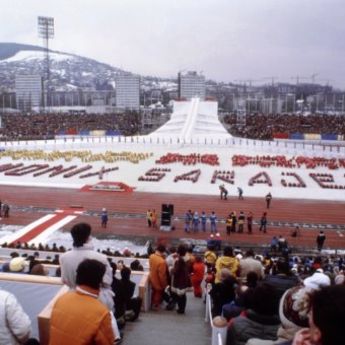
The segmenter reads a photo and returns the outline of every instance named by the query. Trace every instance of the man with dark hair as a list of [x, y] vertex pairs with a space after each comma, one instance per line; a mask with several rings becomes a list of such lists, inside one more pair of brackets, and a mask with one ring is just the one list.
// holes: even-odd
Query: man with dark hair
[[344, 322], [345, 318], [345, 285], [336, 285], [322, 288], [322, 289], [314, 292], [311, 298], [311, 311], [309, 314], [309, 328], [305, 328], [295, 334], [293, 345], [308, 345], [312, 344], [323, 345], [336, 345], [345, 344]]
[[[86, 223], [79, 223], [72, 226], [71, 233], [73, 240], [73, 249], [60, 256], [61, 277], [63, 282], [72, 289], [76, 289], [76, 276], [77, 268], [84, 259], [93, 259], [105, 264], [105, 269], [99, 294], [99, 300], [108, 307], [109, 311], [114, 312], [113, 292], [111, 286], [113, 278], [112, 269], [106, 256], [94, 250], [90, 243], [91, 237], [91, 226]], [[113, 321], [114, 331], [119, 337], [119, 333], [115, 319]]]
[[[277, 296], [278, 302], [285, 292], [285, 291], [295, 286], [299, 283], [298, 277], [292, 274], [287, 259], [283, 258], [279, 258], [274, 264], [273, 270], [273, 274], [265, 276], [264, 282], [274, 287], [275, 287], [275, 292]], [[278, 314], [279, 304], [277, 301], [276, 309]]]
[[90, 259], [86, 259], [79, 264], [76, 273], [76, 290], [68, 292], [58, 298], [53, 307], [50, 322], [50, 345], [71, 344], [77, 345], [88, 344], [113, 345], [115, 338], [111, 323], [111, 317], [109, 311], [105, 305], [98, 300], [101, 285], [106, 269], [104, 264], [96, 260]]
[[164, 291], [168, 284], [167, 273], [168, 275], [168, 268], [165, 259], [164, 254], [166, 250], [164, 245], [158, 245], [155, 253], [151, 254], [149, 258], [149, 269], [150, 271], [149, 276], [152, 288], [152, 310], [159, 310], [160, 305], [162, 301]]
[[[73, 240], [73, 249], [61, 255], [60, 260], [61, 271], [63, 283], [64, 283], [73, 289], [76, 287], [76, 270], [79, 264], [86, 258], [98, 260], [104, 264], [106, 268], [102, 283], [100, 296], [102, 301], [112, 310], [113, 306], [112, 299], [111, 285], [112, 281], [112, 270], [106, 256], [93, 250], [93, 247], [89, 243], [91, 239], [91, 226], [86, 223], [78, 223], [72, 227], [71, 232]], [[110, 290], [104, 292], [105, 289]]]
[[226, 345], [244, 345], [249, 339], [254, 337], [267, 340], [275, 340], [277, 335], [277, 331], [280, 324], [280, 320], [278, 314], [276, 314], [276, 305], [279, 301], [274, 292], [274, 287], [267, 284], [259, 284], [253, 291], [252, 301], [250, 309], [246, 309], [246, 313], [232, 319], [229, 325], [226, 343]]
[[[131, 269], [125, 266], [121, 271], [121, 278], [120, 283], [124, 293], [125, 311], [125, 319], [129, 321], [133, 321], [137, 319], [141, 310], [142, 300], [140, 297], [134, 297], [135, 288], [136, 286], [135, 282], [130, 280], [131, 274]], [[132, 312], [133, 316], [132, 314], [127, 312]]]

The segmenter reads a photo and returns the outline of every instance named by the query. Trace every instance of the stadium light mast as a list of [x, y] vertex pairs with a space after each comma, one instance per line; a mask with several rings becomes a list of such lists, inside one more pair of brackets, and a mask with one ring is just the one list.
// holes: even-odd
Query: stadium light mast
[[[49, 47], [49, 39], [54, 38], [54, 17], [48, 17], [38, 16], [38, 33], [39, 37], [43, 39], [44, 46], [45, 50], [46, 69], [45, 74], [45, 83], [46, 87], [43, 86], [43, 107], [49, 103], [51, 87], [50, 82], [50, 70]], [[44, 96], [44, 89], [46, 89], [46, 103]]]

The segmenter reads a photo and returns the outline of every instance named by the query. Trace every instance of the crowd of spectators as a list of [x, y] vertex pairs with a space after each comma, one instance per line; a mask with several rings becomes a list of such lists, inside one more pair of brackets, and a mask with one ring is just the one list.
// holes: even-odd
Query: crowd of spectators
[[[0, 138], [3, 140], [12, 140], [51, 139], [56, 135], [64, 133], [67, 134], [76, 134], [94, 130], [115, 131], [123, 135], [128, 136], [140, 134], [141, 130], [141, 116], [135, 112], [119, 114], [106, 113], [102, 114], [76, 114], [54, 113], [26, 114], [5, 114], [1, 115], [2, 123], [0, 130]], [[230, 133], [235, 136], [253, 139], [272, 140], [274, 133], [303, 133], [334, 134], [345, 135], [345, 121], [344, 116], [339, 115], [313, 114], [306, 116], [299, 114], [255, 114], [246, 114], [246, 122], [244, 126], [237, 123], [237, 115], [233, 114], [225, 116], [223, 121], [229, 128]]]
[[50, 139], [59, 134], [77, 134], [81, 132], [96, 130], [115, 131], [121, 133], [121, 135], [135, 135], [139, 133], [141, 126], [141, 120], [139, 115], [134, 112], [119, 114], [106, 113], [102, 114], [76, 114], [54, 113], [28, 114], [5, 114], [1, 115], [2, 124], [0, 130], [0, 140], [20, 140]]
[[242, 126], [238, 126], [237, 121], [237, 116], [234, 114], [224, 116], [224, 123], [230, 126], [229, 132], [234, 136], [253, 139], [272, 140], [274, 133], [306, 133], [329, 134], [334, 134], [345, 135], [345, 116], [320, 114], [314, 114], [306, 116], [299, 114], [248, 114], [246, 117], [246, 124]]
[[[220, 254], [210, 246], [205, 254], [205, 260], [207, 267], [206, 281], [212, 300], [212, 313], [217, 323], [228, 326], [226, 345], [272, 345], [281, 344], [288, 345], [325, 344], [335, 345], [341, 343], [345, 339], [339, 329], [333, 329], [332, 339], [343, 340], [339, 342], [323, 342], [320, 337], [317, 343], [307, 341], [311, 335], [313, 325], [309, 310], [314, 308], [313, 301], [314, 295], [323, 294], [324, 289], [331, 291], [336, 290], [342, 301], [345, 297], [345, 262], [343, 256], [293, 256], [283, 251], [274, 251], [265, 255], [255, 255], [251, 249], [244, 253], [238, 248], [225, 247], [223, 253]], [[332, 306], [330, 313], [344, 315], [345, 307]], [[317, 325], [327, 333], [327, 326], [324, 319]], [[304, 339], [297, 343], [294, 338]], [[334, 285], [341, 285], [341, 288], [334, 288]], [[209, 254], [213, 252], [212, 261]], [[330, 292], [325, 292], [328, 297]]]
[[[62, 245], [58, 246], [55, 242], [52, 245], [39, 243], [38, 245], [33, 244], [33, 243], [29, 245], [27, 242], [22, 242], [19, 241], [10, 243], [5, 242], [1, 244], [2, 249], [3, 248], [23, 249], [28, 250], [50, 252], [58, 252], [63, 253], [70, 249]], [[109, 248], [103, 249], [97, 249], [97, 251], [110, 257], [123, 257], [144, 258], [148, 258], [148, 253], [141, 254], [137, 252], [133, 253], [130, 249], [126, 247], [121, 252], [119, 249], [113, 250]]]
[[[202, 297], [202, 284], [205, 283], [212, 298], [213, 306], [212, 310], [213, 316], [222, 316], [229, 322], [227, 345], [258, 345], [293, 344], [293, 337], [306, 337], [305, 329], [308, 325], [308, 313], [313, 294], [318, 293], [328, 286], [345, 285], [345, 258], [340, 255], [294, 255], [279, 248], [263, 254], [256, 254], [251, 250], [243, 251], [239, 248], [224, 247], [222, 251], [214, 249], [211, 242], [203, 257], [193, 252], [193, 248], [182, 245], [167, 250], [160, 244], [155, 252], [150, 245], [146, 257], [150, 254], [150, 279], [153, 290], [152, 308], [159, 311], [162, 300], [166, 300], [166, 309], [176, 309], [182, 315], [185, 311], [187, 300], [186, 292], [194, 290], [194, 297]], [[112, 290], [120, 297], [115, 300], [115, 316], [119, 323], [137, 319], [142, 301], [133, 296], [134, 283], [130, 281], [131, 270], [142, 270], [139, 260], [134, 260], [129, 269], [120, 259], [116, 264], [108, 257], [113, 273], [113, 283]], [[38, 251], [29, 257], [13, 253], [8, 265], [9, 270], [13, 272], [22, 272], [29, 266], [30, 274], [46, 275], [43, 263], [62, 263], [57, 253], [53, 259], [41, 260]], [[115, 277], [116, 270], [120, 271], [121, 279]], [[108, 248], [102, 253], [108, 255], [112, 253]], [[51, 247], [42, 246], [44, 251], [51, 250]], [[26, 246], [17, 244], [18, 250]], [[127, 251], [124, 256], [132, 255]], [[323, 345], [334, 343], [319, 343]], [[54, 248], [59, 249], [55, 243]], [[126, 301], [125, 305], [120, 303]]]

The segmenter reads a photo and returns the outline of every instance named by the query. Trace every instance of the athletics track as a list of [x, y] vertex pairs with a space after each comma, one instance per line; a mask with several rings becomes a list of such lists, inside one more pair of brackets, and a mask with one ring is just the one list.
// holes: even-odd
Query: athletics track
[[[267, 234], [260, 233], [256, 224], [252, 234], [231, 234], [230, 238], [225, 235], [225, 223], [219, 222], [218, 227], [223, 240], [229, 240], [233, 245], [250, 244], [256, 245], [268, 244], [273, 236], [283, 235], [288, 241], [290, 245], [306, 248], [315, 248], [315, 239], [320, 229], [325, 231], [327, 238], [325, 247], [341, 249], [345, 249], [345, 202], [340, 202], [280, 199], [273, 198], [270, 210], [266, 210], [264, 198], [246, 198], [240, 201], [234, 196], [225, 201], [213, 196], [207, 196], [179, 194], [144, 193], [140, 192], [126, 193], [95, 191], [83, 191], [72, 189], [1, 186], [0, 186], [0, 197], [2, 201], [11, 205], [10, 218], [1, 220], [1, 224], [27, 225], [57, 210], [64, 210], [64, 216], [71, 217], [60, 225], [67, 229], [77, 222], [87, 222], [92, 225], [94, 234], [111, 234], [131, 236], [141, 236], [170, 239], [183, 238], [206, 239], [207, 235], [201, 232], [194, 234], [186, 234], [183, 230], [183, 216], [187, 209], [196, 210], [200, 213], [204, 209], [208, 215], [214, 209], [219, 219], [224, 219], [231, 211], [235, 210], [237, 214], [242, 210], [246, 213], [251, 210], [254, 214], [254, 220], [258, 221], [263, 211], [268, 211], [269, 226]], [[176, 230], [169, 232], [163, 232], [147, 228], [145, 217], [147, 209], [155, 209], [159, 214], [162, 203], [174, 204], [175, 210], [174, 223]], [[100, 225], [100, 219], [98, 215], [103, 207], [107, 208], [110, 216], [108, 227], [104, 232]], [[301, 226], [301, 237], [291, 239], [290, 232], [296, 223]], [[43, 230], [51, 225], [52, 221], [47, 220], [46, 226], [41, 225], [34, 235], [38, 235]], [[63, 217], [56, 214], [56, 220], [60, 222]], [[21, 241], [33, 239], [26, 237], [21, 237]]]

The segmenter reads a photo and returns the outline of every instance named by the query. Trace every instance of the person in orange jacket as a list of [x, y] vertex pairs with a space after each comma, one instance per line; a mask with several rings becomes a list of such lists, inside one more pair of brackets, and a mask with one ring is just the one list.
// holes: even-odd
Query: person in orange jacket
[[78, 265], [76, 276], [76, 289], [68, 292], [60, 296], [55, 303], [52, 310], [50, 321], [50, 334], [49, 345], [73, 344], [77, 345], [86, 344], [113, 345], [116, 337], [112, 329], [110, 311], [98, 298], [103, 277], [106, 269], [104, 264], [94, 259], [86, 259]]
[[195, 257], [195, 261], [193, 262], [192, 267], [191, 280], [195, 297], [201, 298], [202, 296], [202, 291], [201, 284], [203, 280], [205, 272], [205, 265], [203, 262], [202, 257], [198, 255], [198, 256]]
[[149, 258], [149, 275], [150, 281], [152, 288], [152, 310], [159, 310], [161, 303], [163, 299], [163, 293], [168, 284], [168, 269], [164, 254], [166, 250], [164, 245], [158, 245], [155, 253], [151, 254]]

